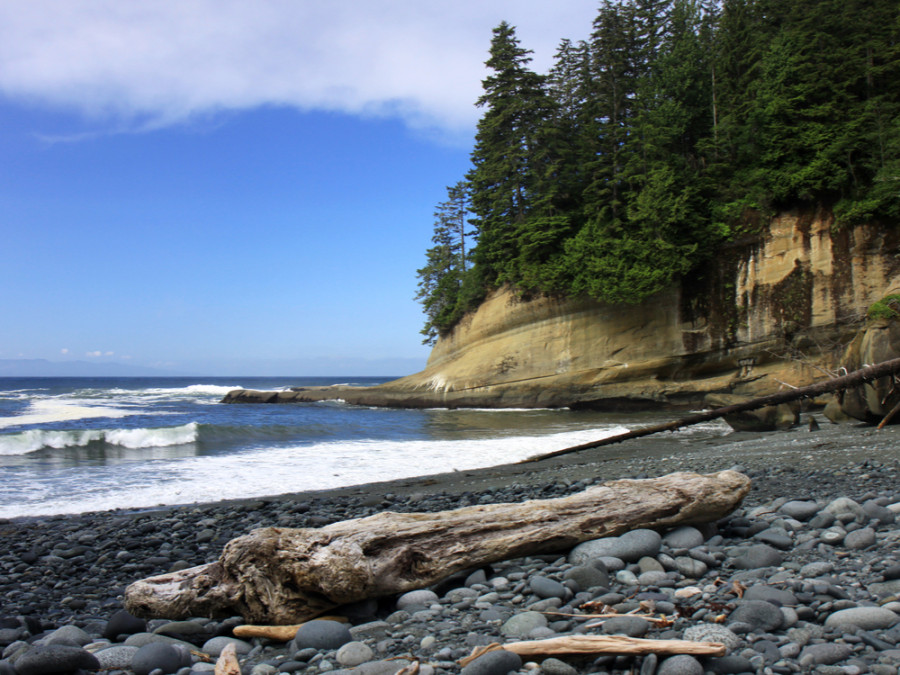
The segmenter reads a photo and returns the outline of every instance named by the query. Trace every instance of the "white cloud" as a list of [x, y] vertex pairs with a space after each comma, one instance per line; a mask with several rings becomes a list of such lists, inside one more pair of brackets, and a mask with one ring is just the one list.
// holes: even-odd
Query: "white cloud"
[[473, 105], [479, 94], [492, 28], [504, 19], [515, 26], [524, 47], [535, 50], [534, 68], [545, 70], [561, 38], [587, 38], [598, 3], [590, 0], [348, 0], [158, 0], [33, 0], [0, 3], [0, 93], [13, 99], [77, 110], [92, 119], [138, 128], [162, 126], [222, 110], [277, 105], [369, 115], [399, 116], [412, 126], [451, 132], [470, 130], [478, 114]]
[[94, 350], [96, 351], [92, 351], [86, 352], [85, 356], [90, 357], [98, 357], [102, 356], [102, 352], [99, 350]]
[[69, 353], [69, 349], [67, 348], [63, 348], [60, 350], [60, 354], [65, 355], [66, 355]]

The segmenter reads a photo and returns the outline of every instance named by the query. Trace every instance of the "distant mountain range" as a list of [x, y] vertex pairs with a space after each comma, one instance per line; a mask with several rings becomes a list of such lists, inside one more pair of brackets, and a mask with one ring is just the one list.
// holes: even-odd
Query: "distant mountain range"
[[70, 361], [56, 362], [43, 359], [0, 359], [0, 377], [110, 377], [153, 376], [157, 377], [177, 375], [179, 374], [149, 367], [110, 362], [102, 363], [82, 361]]

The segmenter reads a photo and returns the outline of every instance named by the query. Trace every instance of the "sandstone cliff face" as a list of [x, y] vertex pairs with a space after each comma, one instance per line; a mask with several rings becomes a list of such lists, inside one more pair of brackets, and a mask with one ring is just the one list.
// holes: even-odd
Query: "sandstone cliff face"
[[[387, 388], [409, 405], [420, 399], [434, 405], [542, 406], [569, 405], [613, 409], [629, 406], [696, 405], [707, 392], [771, 393], [788, 383], [799, 387], [822, 376], [817, 366], [831, 364], [859, 326], [869, 304], [900, 288], [897, 233], [870, 225], [834, 232], [829, 214], [795, 213], [780, 214], [756, 239], [733, 246], [703, 275], [704, 280], [675, 286], [638, 306], [610, 306], [586, 300], [563, 300], [545, 297], [523, 300], [507, 288], [493, 293], [480, 308], [435, 345], [425, 371], [391, 383]], [[816, 354], [816, 359], [786, 360], [793, 349]]]

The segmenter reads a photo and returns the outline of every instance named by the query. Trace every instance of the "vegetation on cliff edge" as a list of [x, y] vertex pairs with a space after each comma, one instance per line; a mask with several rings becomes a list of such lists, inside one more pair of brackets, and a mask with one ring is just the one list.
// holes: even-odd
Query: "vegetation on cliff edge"
[[512, 26], [502, 22], [493, 32], [482, 95], [476, 104], [485, 110], [477, 128], [471, 168], [437, 208], [434, 239], [420, 274], [418, 296], [426, 313], [425, 342], [431, 342], [451, 328], [493, 288], [509, 283], [524, 291], [587, 296], [613, 303], [638, 303], [716, 254], [721, 245], [744, 234], [745, 227], [783, 208], [824, 207], [834, 213], [838, 226], [900, 217], [900, 39], [900, 5], [891, 0], [603, 0], [588, 41], [561, 41], [553, 67], [546, 75], [531, 71], [529, 51], [521, 46]]

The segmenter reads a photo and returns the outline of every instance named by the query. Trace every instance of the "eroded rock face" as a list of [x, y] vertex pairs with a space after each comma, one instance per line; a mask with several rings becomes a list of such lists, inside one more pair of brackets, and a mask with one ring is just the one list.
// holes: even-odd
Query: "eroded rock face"
[[790, 362], [777, 358], [795, 347], [810, 353], [848, 339], [859, 326], [869, 305], [900, 285], [900, 269], [894, 258], [899, 246], [895, 233], [868, 226], [834, 232], [828, 214], [786, 213], [774, 219], [758, 241], [735, 248], [714, 265], [716, 280], [701, 290], [673, 287], [638, 306], [610, 306], [586, 300], [562, 300], [545, 297], [523, 300], [507, 288], [491, 294], [480, 308], [437, 344], [424, 371], [391, 384], [396, 387], [427, 392], [451, 405], [477, 397], [538, 405], [581, 405], [610, 408], [634, 405], [697, 403], [707, 392], [720, 391], [752, 396], [777, 391], [783, 382], [800, 387], [822, 377], [809, 360]]
[[[900, 357], [900, 321], [883, 319], [870, 322], [850, 344], [845, 352], [842, 363], [850, 370]], [[840, 399], [841, 411], [852, 418], [875, 424], [879, 423], [900, 401], [900, 395], [891, 377], [882, 378], [864, 386], [847, 390]]]

